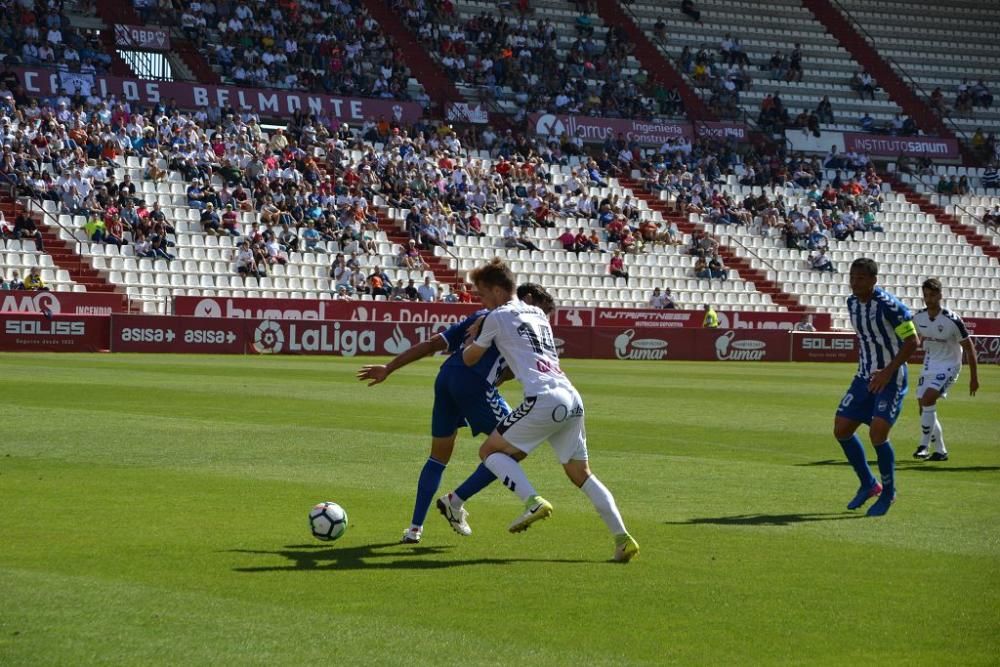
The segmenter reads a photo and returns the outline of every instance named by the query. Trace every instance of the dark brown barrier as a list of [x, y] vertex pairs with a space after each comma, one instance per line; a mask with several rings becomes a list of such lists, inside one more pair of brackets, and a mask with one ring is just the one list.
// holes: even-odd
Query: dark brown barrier
[[790, 357], [790, 342], [788, 333], [780, 331], [735, 330], [682, 328], [676, 329], [649, 329], [634, 327], [595, 327], [591, 328], [555, 327], [554, 332], [562, 357], [597, 358], [628, 360], [697, 360], [730, 361], [788, 361]]
[[246, 323], [240, 320], [216, 318], [163, 317], [163, 316], [122, 314], [113, 316], [110, 327], [110, 349], [114, 352], [152, 352], [242, 354], [246, 352]]
[[22, 312], [45, 313], [46, 309], [50, 314], [107, 315], [126, 311], [126, 295], [115, 293], [83, 292], [19, 291], [0, 292], [0, 312]]
[[110, 318], [106, 316], [66, 315], [57, 314], [50, 317], [41, 314], [29, 313], [0, 313], [0, 351], [45, 351], [94, 352], [108, 349]]
[[450, 324], [458, 321], [482, 307], [476, 304], [455, 304], [408, 302], [344, 301], [307, 299], [286, 299], [234, 297], [195, 297], [179, 296], [174, 298], [174, 314], [183, 316], [289, 320], [403, 322], [437, 324], [441, 323]]
[[[701, 328], [705, 311], [695, 310], [559, 307], [552, 318], [555, 325], [564, 326], [628, 327], [666, 329], [681, 328]], [[799, 314], [783, 312], [754, 312], [721, 310], [717, 312], [721, 329], [791, 330], [801, 318]], [[812, 321], [817, 330], [828, 330], [832, 323], [830, 314], [815, 314]]]

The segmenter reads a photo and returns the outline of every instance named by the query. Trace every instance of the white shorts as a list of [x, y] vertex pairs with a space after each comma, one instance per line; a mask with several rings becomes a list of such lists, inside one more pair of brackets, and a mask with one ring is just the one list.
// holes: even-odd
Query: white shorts
[[927, 389], [933, 389], [937, 391], [942, 398], [947, 396], [947, 391], [950, 387], [958, 378], [960, 367], [948, 366], [941, 366], [937, 367], [924, 368], [919, 379], [916, 396], [919, 400]]
[[523, 403], [498, 424], [497, 431], [508, 442], [522, 452], [530, 453], [546, 440], [551, 444], [561, 465], [573, 460], [588, 460], [587, 452], [583, 402], [578, 392], [572, 388], [558, 388], [538, 395], [525, 398]]

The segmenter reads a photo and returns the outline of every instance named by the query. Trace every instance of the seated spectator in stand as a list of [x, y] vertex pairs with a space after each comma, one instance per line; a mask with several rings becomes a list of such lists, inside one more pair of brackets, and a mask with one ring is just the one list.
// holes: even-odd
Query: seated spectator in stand
[[695, 8], [694, 0], [682, 0], [681, 5], [681, 12], [693, 20], [697, 22], [701, 23], [701, 12]]
[[396, 284], [394, 285], [390, 294], [389, 298], [394, 301], [398, 301], [405, 300], [406, 296], [406, 290], [402, 279], [398, 279]]
[[41, 233], [37, 228], [32, 217], [24, 213], [19, 213], [15, 219], [13, 230], [13, 234], [14, 238], [23, 239], [30, 239], [34, 242], [37, 252], [44, 252], [44, 245]]
[[155, 235], [151, 240], [151, 251], [153, 254], [154, 258], [164, 259], [168, 261], [172, 261], [176, 258], [172, 254], [168, 252], [168, 243], [162, 235]]
[[708, 263], [705, 257], [699, 256], [697, 259], [693, 270], [695, 277], [702, 279], [710, 279], [712, 276], [708, 267]]
[[390, 285], [384, 282], [380, 273], [375, 272], [369, 275], [367, 279], [368, 291], [373, 297], [382, 296], [387, 296], [391, 293], [391, 289]]
[[222, 233], [221, 226], [221, 220], [212, 203], [207, 203], [202, 211], [200, 215], [200, 221], [205, 232], [210, 235], [218, 235]]
[[299, 248], [299, 238], [293, 229], [291, 229], [288, 223], [283, 223], [281, 231], [277, 239], [283, 250], [287, 253], [298, 252]]
[[620, 250], [614, 250], [613, 253], [612, 258], [610, 259], [608, 271], [611, 276], [623, 278], [627, 287], [629, 279], [629, 274], [625, 269], [624, 260]]
[[288, 262], [288, 256], [276, 238], [272, 234], [264, 244], [264, 249], [266, 253], [266, 260], [269, 266], [277, 265], [286, 265]]
[[664, 309], [667, 297], [666, 294], [662, 292], [660, 287], [655, 287], [648, 303], [649, 307], [655, 309]]
[[25, 289], [24, 283], [20, 278], [18, 271], [12, 271], [8, 280], [7, 280], [3, 289], [12, 290], [21, 290]]
[[41, 275], [41, 268], [36, 266], [30, 268], [29, 275], [24, 280], [22, 289], [34, 291], [49, 291]]
[[437, 302], [438, 294], [437, 288], [431, 284], [431, 280], [429, 276], [425, 276], [423, 284], [418, 288], [418, 292], [421, 302]]
[[104, 220], [96, 215], [92, 215], [88, 219], [84, 226], [85, 232], [88, 238], [95, 243], [100, 243], [104, 242], [106, 228]]
[[573, 252], [577, 254], [582, 250], [578, 245], [576, 240], [577, 236], [573, 233], [569, 227], [566, 227], [561, 235], [557, 239], [561, 244], [565, 252]]
[[201, 185], [201, 180], [197, 178], [191, 180], [191, 184], [187, 189], [187, 196], [188, 206], [200, 210], [204, 209], [206, 206], [206, 194]]
[[115, 213], [110, 213], [107, 217], [106, 230], [104, 238], [104, 242], [108, 244], [113, 244], [120, 247], [127, 244], [124, 237], [125, 232], [124, 227], [119, 216]]
[[808, 332], [815, 332], [816, 329], [813, 323], [813, 316], [810, 314], [804, 314], [801, 320], [793, 326], [793, 331]]
[[981, 78], [976, 84], [969, 89], [969, 91], [973, 99], [973, 103], [977, 106], [981, 106], [988, 109], [992, 106], [993, 100], [993, 96]]
[[599, 245], [600, 241], [597, 230], [592, 230], [592, 233], [588, 236], [585, 231], [585, 227], [579, 227], [577, 233], [574, 238], [574, 242], [581, 251], [592, 252], [599, 252], [604, 254], [605, 250], [601, 249]]
[[873, 102], [875, 98], [875, 91], [876, 87], [873, 77], [866, 71], [861, 71], [855, 73], [851, 80], [850, 85], [858, 94], [862, 101], [867, 93]]
[[426, 265], [418, 249], [414, 240], [410, 239], [405, 247], [401, 248], [399, 256], [399, 265], [408, 269], [415, 270], [424, 270]]
[[827, 255], [825, 249], [821, 249], [810, 254], [807, 259], [810, 265], [813, 270], [835, 273], [836, 270], [833, 264]]
[[717, 278], [723, 281], [727, 281], [729, 273], [728, 270], [725, 266], [722, 259], [718, 254], [714, 254], [708, 264], [708, 269], [712, 278]]
[[517, 238], [519, 248], [526, 249], [532, 252], [541, 252], [541, 250], [527, 235], [527, 228], [522, 228]]
[[875, 123], [873, 118], [866, 112], [865, 112], [859, 121], [859, 125], [860, 129], [864, 132], [870, 133], [874, 131], [875, 127]]
[[990, 164], [983, 173], [983, 176], [978, 183], [983, 187], [984, 190], [993, 190], [1000, 189], [1000, 171], [997, 170], [996, 164]]
[[473, 296], [466, 283], [456, 284], [454, 293], [457, 297], [459, 303], [469, 304], [473, 302]]
[[240, 243], [235, 253], [235, 268], [238, 273], [245, 277], [249, 276], [258, 277], [262, 275], [259, 270], [255, 255], [251, 249], [249, 240], [245, 240]]
[[982, 224], [989, 228], [1000, 229], [1000, 204], [994, 207], [992, 211], [987, 211], [982, 218]]
[[221, 217], [221, 229], [224, 233], [228, 233], [230, 236], [237, 237], [241, 236], [239, 217], [235, 211], [232, 203], [225, 204], [225, 209]]
[[152, 250], [152, 244], [141, 230], [133, 233], [133, 239], [132, 243], [135, 256], [142, 258], [148, 258], [153, 259], [155, 255]]
[[415, 284], [415, 280], [411, 278], [408, 283], [405, 289], [405, 299], [411, 301], [419, 301], [421, 300], [418, 288]]

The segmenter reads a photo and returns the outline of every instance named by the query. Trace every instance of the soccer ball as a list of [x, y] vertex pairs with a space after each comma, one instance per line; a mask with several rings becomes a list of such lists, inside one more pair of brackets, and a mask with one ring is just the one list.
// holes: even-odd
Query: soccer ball
[[314, 537], [323, 541], [333, 541], [338, 539], [345, 533], [348, 526], [348, 518], [344, 509], [339, 505], [333, 502], [323, 502], [313, 507], [309, 513], [309, 522], [311, 531]]

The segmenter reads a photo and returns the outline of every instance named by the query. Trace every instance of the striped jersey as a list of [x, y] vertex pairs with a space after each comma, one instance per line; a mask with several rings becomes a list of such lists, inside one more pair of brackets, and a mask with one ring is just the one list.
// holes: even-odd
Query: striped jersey
[[[856, 296], [852, 295], [847, 299], [848, 314], [859, 339], [859, 363], [857, 375], [863, 378], [870, 378], [878, 371], [888, 366], [901, 349], [902, 341], [896, 330], [912, 319], [910, 311], [897, 297], [876, 285], [869, 300], [863, 304]], [[900, 373], [897, 377], [897, 383], [901, 384], [905, 381], [906, 365], [900, 366]]]
[[921, 338], [921, 343], [925, 353], [924, 368], [941, 366], [950, 367], [957, 367], [961, 366], [963, 356], [961, 342], [969, 338], [969, 334], [962, 320], [957, 315], [946, 309], [941, 309], [937, 316], [932, 319], [925, 308], [916, 313], [913, 319]]

